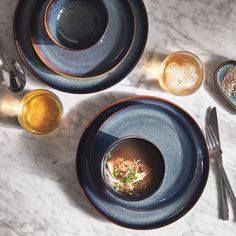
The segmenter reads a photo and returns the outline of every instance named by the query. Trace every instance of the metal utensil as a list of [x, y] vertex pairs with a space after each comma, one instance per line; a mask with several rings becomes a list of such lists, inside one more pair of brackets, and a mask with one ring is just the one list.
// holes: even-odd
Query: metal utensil
[[[221, 216], [222, 220], [229, 220], [228, 207], [226, 189], [226, 185], [225, 187], [224, 181], [220, 168], [220, 166], [223, 166], [222, 156], [221, 154], [215, 159], [216, 163], [216, 166], [218, 171], [219, 177], [219, 187], [221, 196], [220, 201], [221, 199]], [[218, 122], [216, 108], [212, 108], [214, 109], [209, 110], [209, 116], [207, 120], [207, 125], [211, 125], [212, 128], [215, 133], [215, 134], [218, 139], [220, 144], [220, 140], [218, 126]], [[215, 157], [214, 155], [213, 157]]]
[[[211, 126], [210, 125], [206, 127], [207, 141], [209, 149], [212, 155], [216, 156], [216, 158], [220, 156], [223, 152], [220, 146], [220, 144]], [[225, 185], [226, 183], [227, 190], [231, 200], [234, 207], [235, 209], [236, 205], [236, 198], [230, 183], [224, 168], [223, 165], [220, 165], [220, 170], [224, 180]]]
[[13, 92], [19, 92], [23, 90], [26, 84], [26, 77], [24, 72], [21, 66], [18, 62], [11, 59], [3, 47], [1, 41], [0, 42], [0, 75], [4, 81], [7, 87]]

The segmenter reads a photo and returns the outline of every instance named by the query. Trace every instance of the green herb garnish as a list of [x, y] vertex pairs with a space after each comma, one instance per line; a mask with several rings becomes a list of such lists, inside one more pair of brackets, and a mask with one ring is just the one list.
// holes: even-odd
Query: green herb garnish
[[117, 178], [118, 176], [119, 178], [120, 172], [121, 171], [116, 170], [113, 171], [113, 176]]
[[121, 185], [121, 183], [115, 183], [114, 186], [115, 189], [118, 190], [119, 190], [119, 189]]
[[128, 176], [123, 179], [124, 184], [125, 183], [129, 183], [136, 179], [137, 179], [136, 174], [135, 172], [131, 172]]

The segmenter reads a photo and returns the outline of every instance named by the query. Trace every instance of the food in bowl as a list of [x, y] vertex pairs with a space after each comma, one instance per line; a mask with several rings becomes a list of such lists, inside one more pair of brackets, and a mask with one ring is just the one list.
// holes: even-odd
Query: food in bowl
[[107, 153], [105, 157], [105, 177], [106, 181], [111, 188], [117, 192], [123, 194], [127, 196], [137, 196], [146, 195], [156, 190], [160, 185], [163, 179], [164, 175], [164, 161], [162, 155], [160, 151], [155, 145], [148, 141], [140, 138], [127, 138], [117, 142]]
[[118, 191], [120, 191], [126, 193], [130, 195], [133, 195], [137, 189], [143, 188], [147, 188], [145, 179], [148, 175], [149, 174], [151, 169], [144, 163], [140, 160], [134, 159], [133, 160], [122, 157], [119, 157], [115, 159], [112, 158], [111, 154], [109, 154], [107, 165], [107, 171], [106, 173], [108, 177], [110, 184]]

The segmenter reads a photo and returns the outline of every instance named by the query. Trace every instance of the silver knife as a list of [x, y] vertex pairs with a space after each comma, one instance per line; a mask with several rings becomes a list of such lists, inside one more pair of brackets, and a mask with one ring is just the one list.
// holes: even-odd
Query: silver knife
[[[232, 202], [233, 206], [236, 212], [236, 199], [235, 195], [231, 186], [228, 178], [223, 166], [222, 157], [222, 156], [219, 157], [220, 165], [220, 170], [225, 184], [230, 198]], [[218, 126], [217, 113], [215, 106], [211, 111], [210, 114], [209, 119], [209, 123], [210, 123], [215, 134], [218, 140], [218, 141], [220, 145], [220, 139]]]
[[[221, 216], [223, 220], [229, 220], [228, 207], [226, 191], [226, 188], [220, 166], [223, 166], [222, 158], [221, 154], [217, 159], [216, 157], [216, 163], [218, 167], [219, 175], [220, 188], [221, 198], [222, 203], [221, 201], [222, 206], [221, 211]], [[211, 109], [209, 115], [208, 124], [211, 125], [212, 128], [220, 144], [219, 130], [218, 127], [218, 121], [216, 108], [215, 107]]]

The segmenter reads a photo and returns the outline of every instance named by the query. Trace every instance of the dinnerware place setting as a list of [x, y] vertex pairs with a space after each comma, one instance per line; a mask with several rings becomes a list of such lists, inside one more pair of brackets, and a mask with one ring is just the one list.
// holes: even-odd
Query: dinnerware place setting
[[[80, 183], [85, 195], [99, 212], [112, 221], [122, 226], [137, 229], [147, 229], [160, 227], [175, 221], [191, 209], [201, 195], [207, 180], [209, 164], [207, 148], [201, 131], [193, 119], [185, 112], [180, 108], [170, 102], [156, 98], [146, 97], [139, 97], [135, 98], [129, 98], [118, 102], [108, 107], [96, 116], [86, 129], [81, 139], [77, 153], [77, 170]], [[155, 181], [156, 185], [152, 194], [130, 195], [128, 199], [111, 189], [106, 187], [107, 183], [105, 172], [107, 153], [116, 143], [128, 138], [132, 138], [144, 140], [158, 147], [160, 153], [156, 155], [156, 158], [161, 155], [158, 166], [162, 181]], [[155, 167], [149, 166], [149, 170]], [[148, 174], [153, 176], [152, 172]], [[163, 157], [164, 163], [161, 162]]]
[[[100, 91], [117, 83], [125, 77], [133, 68], [137, 63], [141, 56], [146, 43], [148, 31], [148, 23], [146, 11], [144, 4], [141, 0], [135, 0], [123, 1], [117, 0], [111, 1], [107, 0], [91, 1], [42, 1], [32, 0], [34, 1], [20, 0], [16, 10], [14, 24], [14, 31], [16, 45], [21, 56], [26, 65], [33, 74], [43, 82], [52, 87], [66, 92], [75, 93], [87, 93]], [[82, 25], [86, 21], [86, 27]], [[80, 13], [82, 8], [83, 14]], [[79, 24], [76, 22], [83, 22]], [[70, 27], [74, 25], [77, 27]]]
[[[210, 162], [209, 156], [216, 161], [220, 182], [221, 206], [221, 219], [229, 220], [228, 197], [236, 208], [236, 198], [223, 164], [216, 108], [209, 108], [205, 127], [201, 129], [197, 123], [188, 112], [170, 101], [158, 97], [136, 96], [117, 101], [104, 108], [89, 122], [80, 139], [76, 155], [76, 169], [81, 189], [88, 200], [102, 215], [112, 222], [121, 226], [134, 229], [154, 229], [165, 226], [178, 220], [194, 207], [201, 196], [207, 182]], [[148, 16], [143, 0], [68, 0], [19, 0], [15, 13], [14, 24], [14, 34], [16, 47], [24, 63], [32, 74], [41, 81], [54, 89], [73, 94], [84, 94], [102, 91], [118, 83], [130, 73], [141, 58], [146, 45], [148, 34]], [[44, 135], [53, 132], [63, 120], [63, 103], [56, 94], [44, 89], [36, 89], [25, 94], [18, 102], [17, 116], [20, 124], [26, 131], [36, 135]], [[159, 83], [164, 92], [177, 96], [189, 96], [199, 90], [205, 79], [205, 66], [199, 57], [193, 53], [185, 51], [176, 51], [167, 56], [161, 65]], [[232, 107], [236, 109], [236, 61], [227, 61], [216, 69], [214, 77], [215, 84], [222, 96]], [[24, 89], [26, 82], [25, 74], [19, 63], [11, 59], [1, 46], [1, 74], [8, 88], [13, 92], [18, 92]]]

